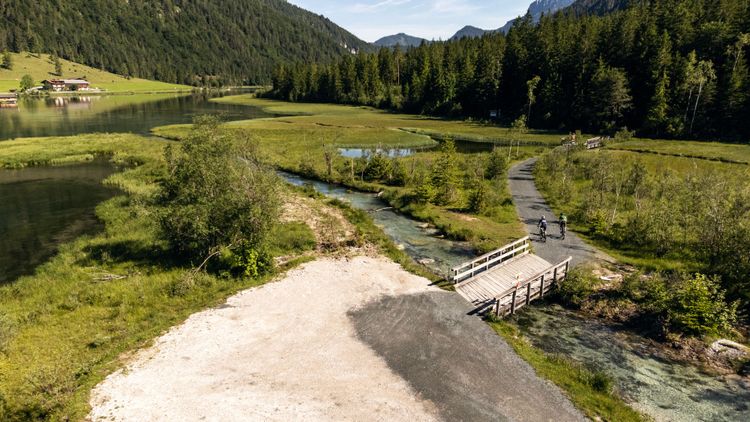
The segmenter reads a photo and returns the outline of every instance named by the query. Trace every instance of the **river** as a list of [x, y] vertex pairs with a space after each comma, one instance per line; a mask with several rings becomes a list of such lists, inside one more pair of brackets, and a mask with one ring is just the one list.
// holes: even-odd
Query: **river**
[[[533, 305], [523, 309], [515, 319], [520, 329], [536, 346], [549, 353], [560, 354], [577, 361], [590, 369], [603, 371], [612, 378], [619, 394], [635, 408], [658, 421], [750, 421], [750, 380], [737, 376], [714, 376], [703, 373], [693, 366], [683, 365], [652, 354], [645, 339], [624, 330], [618, 330], [594, 320], [587, 320], [556, 305]], [[387, 208], [387, 204], [375, 195], [348, 190], [342, 187], [283, 173], [282, 177], [296, 185], [309, 184], [326, 196], [346, 201], [354, 207], [368, 211], [378, 226], [410, 255], [418, 261], [433, 257], [434, 262], [424, 261], [428, 267], [442, 274], [450, 267], [467, 260], [472, 254], [470, 248], [463, 242], [454, 242], [435, 235], [434, 231], [405, 216]]]

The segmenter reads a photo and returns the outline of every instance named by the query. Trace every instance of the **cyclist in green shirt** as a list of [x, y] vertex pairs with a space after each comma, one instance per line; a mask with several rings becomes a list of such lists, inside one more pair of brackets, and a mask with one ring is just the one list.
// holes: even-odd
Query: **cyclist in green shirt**
[[559, 222], [558, 222], [560, 229], [561, 239], [565, 239], [567, 226], [567, 216], [563, 213], [561, 213], [559, 218]]

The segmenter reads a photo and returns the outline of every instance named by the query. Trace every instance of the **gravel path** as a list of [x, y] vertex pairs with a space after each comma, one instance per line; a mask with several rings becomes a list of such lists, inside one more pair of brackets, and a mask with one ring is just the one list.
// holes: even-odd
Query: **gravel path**
[[[600, 259], [612, 261], [608, 256], [582, 241], [576, 234], [569, 230], [566, 235], [565, 241], [561, 239], [559, 234], [558, 217], [552, 211], [536, 187], [533, 175], [533, 170], [537, 159], [533, 158], [513, 166], [509, 171], [509, 187], [518, 213], [532, 239], [535, 253], [551, 263], [556, 263], [573, 256], [573, 265]], [[537, 225], [542, 216], [546, 216], [549, 223], [548, 230], [547, 242], [541, 242], [538, 235], [539, 231]]]
[[544, 380], [480, 319], [467, 314], [472, 307], [457, 295], [431, 286], [429, 281], [409, 273], [385, 258], [358, 257], [350, 259], [321, 259], [289, 272], [283, 280], [245, 291], [229, 299], [225, 305], [196, 314], [155, 341], [153, 346], [138, 353], [124, 369], [109, 376], [92, 391], [90, 421], [221, 421], [288, 420], [425, 421], [579, 421], [585, 419], [555, 386]]

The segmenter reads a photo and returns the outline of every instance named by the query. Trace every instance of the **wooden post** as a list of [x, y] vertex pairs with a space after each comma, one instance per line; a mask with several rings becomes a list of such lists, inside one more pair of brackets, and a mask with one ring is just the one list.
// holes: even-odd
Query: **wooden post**
[[531, 290], [532, 284], [531, 282], [527, 284], [526, 300], [524, 304], [529, 305], [531, 300]]
[[501, 299], [497, 298], [495, 300], [495, 312], [496, 316], [500, 317], [500, 300]]
[[567, 260], [565, 264], [565, 272], [564, 277], [567, 278], [567, 276], [569, 269], [570, 260]]
[[558, 269], [559, 268], [555, 267], [553, 273], [553, 285], [557, 283], [557, 279], [558, 277], [557, 272], [558, 274]]
[[515, 315], [516, 303], [517, 290], [514, 290], [512, 294], [511, 313], [511, 315]]
[[540, 299], [544, 296], [545, 280], [545, 274], [542, 274], [541, 278], [540, 291], [539, 297]]

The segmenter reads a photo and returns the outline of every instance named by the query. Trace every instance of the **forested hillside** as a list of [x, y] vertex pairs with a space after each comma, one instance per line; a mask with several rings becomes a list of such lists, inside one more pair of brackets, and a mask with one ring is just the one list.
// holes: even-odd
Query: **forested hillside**
[[511, 122], [523, 116], [531, 127], [569, 130], [612, 131], [624, 126], [637, 129], [641, 134], [663, 137], [696, 137], [733, 139], [747, 141], [750, 135], [750, 79], [748, 57], [750, 46], [750, 12], [747, 0], [656, 0], [638, 3], [626, 9], [601, 16], [594, 14], [578, 16], [570, 10], [543, 17], [536, 26], [528, 15], [506, 34], [490, 34], [478, 39], [467, 38], [451, 42], [432, 43], [404, 51], [383, 49], [377, 53], [346, 57], [335, 65], [304, 65], [278, 68], [274, 78], [274, 92], [277, 97], [295, 101], [324, 101], [371, 105], [421, 113], [488, 118], [491, 110], [499, 110], [502, 121]]
[[177, 0], [37, 0], [32, 2], [24, 0], [2, 0], [0, 4], [0, 50], [44, 52], [57, 55], [66, 59], [123, 75], [189, 84], [216, 83], [259, 83], [268, 81], [274, 66], [281, 62], [327, 62], [356, 50], [367, 48], [367, 44], [325, 18], [296, 7], [283, 0], [210, 0], [183, 1]]

